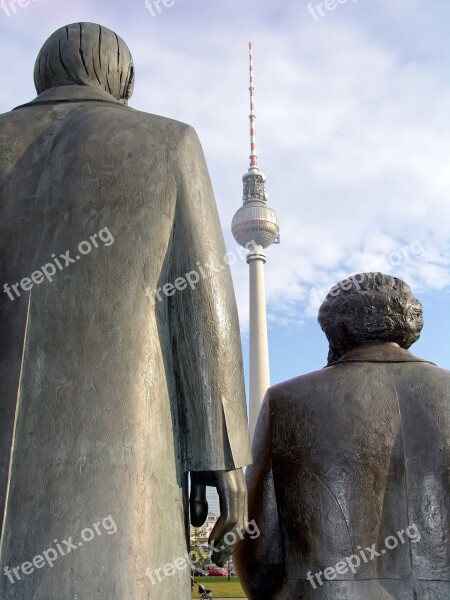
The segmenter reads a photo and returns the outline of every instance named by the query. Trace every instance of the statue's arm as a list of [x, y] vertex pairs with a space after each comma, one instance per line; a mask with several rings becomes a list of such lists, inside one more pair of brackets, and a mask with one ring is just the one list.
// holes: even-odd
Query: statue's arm
[[[177, 196], [170, 256], [170, 281], [184, 288], [176, 292], [169, 298], [168, 309], [176, 386], [178, 421], [184, 452], [185, 470], [191, 472], [191, 522], [198, 527], [207, 516], [205, 485], [216, 486], [220, 498], [221, 514], [209, 540], [220, 548], [225, 535], [237, 527], [244, 527], [247, 516], [247, 491], [242, 467], [252, 462], [248, 431], [239, 324], [230, 270], [226, 260], [226, 249], [208, 172], [201, 147], [194, 130], [188, 127], [176, 150], [175, 163], [177, 182]], [[213, 560], [222, 565], [236, 544], [232, 543], [215, 553]]]
[[244, 381], [239, 326], [231, 274], [226, 259], [226, 250], [212, 188], [202, 150], [195, 131], [191, 128], [187, 128], [176, 150], [177, 196], [170, 256], [170, 282], [179, 288], [168, 299], [169, 322], [176, 380], [179, 421], [185, 443], [186, 471], [224, 471], [239, 468], [251, 463], [251, 453], [248, 433]]
[[278, 586], [282, 584], [284, 567], [283, 549], [280, 528], [271, 457], [270, 406], [270, 390], [266, 396], [258, 419], [253, 446], [254, 463], [247, 469], [246, 478], [248, 489], [248, 500], [249, 522], [252, 526], [235, 552], [234, 559], [237, 566], [241, 582], [249, 598], [257, 600], [271, 600], [274, 596]]

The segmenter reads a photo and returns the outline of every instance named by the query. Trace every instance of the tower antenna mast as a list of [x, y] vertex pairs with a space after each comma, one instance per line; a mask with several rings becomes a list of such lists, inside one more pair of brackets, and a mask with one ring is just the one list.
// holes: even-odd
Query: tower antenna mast
[[270, 383], [264, 272], [264, 265], [266, 261], [265, 248], [279, 241], [279, 223], [276, 213], [268, 206], [265, 188], [265, 177], [259, 170], [256, 146], [256, 120], [254, 94], [253, 43], [249, 42], [250, 94], [250, 167], [243, 177], [243, 204], [236, 213], [232, 222], [232, 232], [237, 242], [249, 250], [246, 260], [249, 265], [250, 283], [250, 362], [249, 421], [250, 435], [253, 436], [262, 401]]
[[249, 74], [250, 84], [249, 88], [250, 96], [250, 113], [249, 117], [250, 121], [250, 144], [251, 148], [250, 163], [250, 168], [258, 168], [258, 161], [256, 147], [256, 116], [255, 111], [254, 88], [253, 59], [253, 47], [252, 42], [249, 42]]

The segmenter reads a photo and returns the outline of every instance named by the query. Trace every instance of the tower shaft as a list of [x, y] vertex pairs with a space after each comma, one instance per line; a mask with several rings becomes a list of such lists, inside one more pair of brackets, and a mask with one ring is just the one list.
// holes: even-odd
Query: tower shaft
[[247, 259], [249, 266], [249, 272], [250, 330], [249, 335], [250, 351], [249, 422], [250, 438], [253, 439], [256, 424], [264, 396], [270, 385], [270, 376], [266, 308], [265, 283], [264, 266], [266, 259], [262, 246], [258, 246], [248, 254]]

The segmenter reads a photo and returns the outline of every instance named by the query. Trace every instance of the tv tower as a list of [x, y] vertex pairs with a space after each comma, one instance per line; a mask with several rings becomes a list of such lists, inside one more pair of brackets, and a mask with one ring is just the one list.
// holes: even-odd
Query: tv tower
[[250, 436], [252, 440], [261, 405], [266, 391], [270, 385], [269, 363], [264, 273], [264, 266], [266, 259], [264, 249], [274, 243], [279, 243], [279, 223], [276, 213], [268, 206], [265, 188], [266, 176], [259, 171], [256, 147], [256, 140], [254, 90], [252, 43], [249, 42], [250, 82], [250, 142], [251, 148], [250, 167], [243, 177], [243, 204], [232, 219], [232, 233], [238, 244], [249, 249], [246, 260], [249, 265], [250, 284], [250, 365], [249, 416]]

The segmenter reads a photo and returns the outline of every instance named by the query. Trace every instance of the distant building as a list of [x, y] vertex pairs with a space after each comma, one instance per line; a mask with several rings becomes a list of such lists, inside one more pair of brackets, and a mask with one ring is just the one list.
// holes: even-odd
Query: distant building
[[191, 548], [205, 547], [206, 551], [208, 548], [208, 540], [211, 533], [216, 523], [220, 516], [213, 513], [208, 513], [207, 519], [202, 527], [196, 528], [191, 525], [190, 528], [190, 538]]

